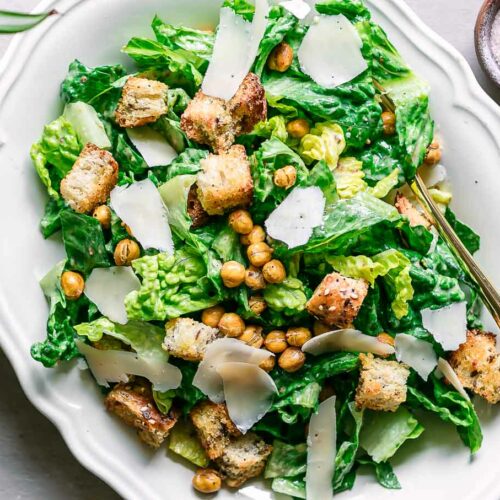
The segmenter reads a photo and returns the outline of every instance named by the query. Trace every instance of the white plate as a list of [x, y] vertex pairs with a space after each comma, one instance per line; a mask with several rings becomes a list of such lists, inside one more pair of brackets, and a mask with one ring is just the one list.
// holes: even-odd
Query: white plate
[[[216, 21], [219, 0], [63, 0], [58, 2], [43, 2], [37, 11], [55, 7], [65, 15], [52, 18], [35, 30], [17, 38], [0, 66], [0, 205], [1, 212], [0, 266], [0, 340], [28, 396], [35, 406], [57, 425], [71, 450], [82, 464], [106, 481], [127, 499], [178, 499], [196, 498], [190, 487], [192, 473], [185, 464], [167, 457], [164, 449], [154, 453], [139, 443], [133, 432], [105, 412], [99, 391], [86, 373], [80, 372], [73, 363], [54, 370], [45, 369], [30, 359], [29, 350], [31, 343], [44, 337], [47, 306], [36, 282], [61, 257], [62, 249], [58, 241], [44, 241], [37, 228], [46, 197], [29, 159], [29, 146], [37, 140], [45, 123], [58, 116], [61, 107], [58, 97], [59, 85], [71, 60], [77, 57], [89, 66], [127, 61], [118, 50], [133, 35], [150, 35], [149, 25], [155, 12], [168, 21], [210, 25]], [[399, 0], [370, 0], [373, 12], [406, 58], [432, 85], [433, 110], [445, 143], [445, 162], [449, 168], [455, 193], [455, 208], [460, 216], [483, 234], [483, 248], [479, 259], [496, 283], [500, 283], [499, 246], [500, 110], [481, 90], [462, 57], [434, 34]], [[484, 446], [472, 462], [452, 427], [432, 419], [422, 439], [405, 445], [393, 463], [404, 489], [400, 492], [385, 490], [376, 484], [369, 474], [362, 474], [352, 492], [342, 496], [357, 499], [374, 498], [435, 499], [440, 498], [496, 500], [500, 497], [500, 481], [498, 477], [498, 444], [500, 440], [500, 418], [495, 410], [479, 405], [485, 434]], [[271, 498], [269, 494], [256, 495], [257, 487], [251, 486], [235, 496], [242, 498]], [[217, 497], [222, 499], [232, 497], [226, 490]]]

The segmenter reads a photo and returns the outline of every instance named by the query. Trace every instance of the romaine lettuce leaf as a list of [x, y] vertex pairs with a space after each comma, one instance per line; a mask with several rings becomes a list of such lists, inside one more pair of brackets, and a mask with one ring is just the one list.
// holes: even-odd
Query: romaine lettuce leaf
[[273, 451], [267, 462], [264, 475], [265, 479], [281, 477], [293, 477], [305, 474], [307, 466], [307, 446], [304, 442], [295, 446], [278, 440], [273, 441]]
[[308, 166], [315, 161], [325, 161], [329, 168], [333, 170], [337, 167], [339, 158], [346, 146], [343, 129], [338, 124], [330, 122], [318, 123], [302, 139], [300, 144], [299, 153]]
[[47, 188], [49, 195], [57, 200], [60, 196], [58, 192], [61, 181], [70, 170], [78, 157], [82, 148], [78, 140], [76, 133], [70, 123], [62, 116], [56, 120], [45, 126], [41, 139], [32, 146], [30, 154], [36, 170], [43, 183]]
[[361, 465], [371, 465], [374, 469], [377, 480], [380, 485], [388, 489], [401, 489], [401, 486], [389, 462], [382, 462], [378, 463], [368, 457], [364, 456], [357, 459], [357, 463]]
[[377, 463], [384, 462], [393, 456], [403, 443], [409, 439], [417, 439], [425, 429], [405, 407], [400, 406], [396, 412], [365, 412], [365, 418], [364, 425], [361, 431], [360, 440], [360, 445], [371, 457]]
[[187, 420], [176, 423], [170, 434], [169, 445], [169, 450], [184, 458], [199, 467], [206, 467], [209, 465], [210, 461], [198, 437], [194, 426]]
[[215, 305], [218, 301], [206, 275], [207, 271], [205, 264], [200, 256], [187, 246], [178, 250], [172, 256], [162, 253], [151, 256], [146, 256], [136, 260], [132, 264], [135, 272], [142, 278], [141, 288], [129, 294], [125, 301], [127, 312], [129, 318], [145, 321], [157, 320], [161, 321], [204, 309]]
[[95, 268], [110, 267], [110, 261], [107, 252], [102, 228], [98, 220], [93, 217], [67, 210], [61, 213], [62, 235], [70, 269], [81, 272], [86, 276]]
[[61, 213], [66, 210], [70, 210], [63, 198], [57, 197], [59, 198], [50, 198], [46, 204], [44, 214], [40, 222], [40, 229], [44, 238], [48, 238], [61, 229]]
[[464, 244], [471, 254], [473, 254], [479, 250], [480, 246], [480, 236], [473, 230], [468, 226], [462, 222], [458, 220], [456, 216], [452, 210], [448, 206], [445, 213], [446, 218], [462, 242]]
[[281, 284], [270, 284], [264, 289], [263, 294], [265, 300], [269, 308], [277, 312], [282, 312], [286, 315], [293, 316], [303, 311], [307, 301], [307, 297], [305, 292], [303, 283], [299, 279], [291, 277], [287, 277]]

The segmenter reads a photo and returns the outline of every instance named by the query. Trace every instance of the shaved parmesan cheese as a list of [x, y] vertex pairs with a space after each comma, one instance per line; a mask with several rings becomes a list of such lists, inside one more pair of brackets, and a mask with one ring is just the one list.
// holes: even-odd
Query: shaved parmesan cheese
[[254, 364], [235, 362], [227, 362], [217, 366], [217, 372], [223, 380], [224, 395], [229, 415], [231, 419], [241, 432], [245, 433], [268, 412], [272, 405], [273, 397], [278, 392], [275, 384], [273, 380], [265, 371]]
[[303, 0], [284, 0], [278, 4], [283, 7], [291, 13], [296, 17], [301, 20], [307, 17], [311, 10], [311, 6]]
[[448, 362], [444, 358], [439, 358], [438, 363], [438, 367], [440, 371], [457, 391], [462, 397], [468, 401], [470, 401], [469, 395], [468, 395], [463, 386], [456, 373]]
[[260, 43], [264, 35], [268, 22], [267, 18], [269, 7], [267, 0], [255, 0], [255, 13], [252, 23], [246, 21], [229, 7], [221, 8], [220, 20], [211, 60], [202, 84], [202, 91], [208, 95], [226, 100], [230, 100], [235, 94], [254, 63]]
[[326, 353], [339, 351], [354, 352], [364, 352], [376, 354], [382, 356], [394, 354], [394, 347], [380, 341], [375, 337], [366, 335], [359, 331], [350, 329], [343, 329], [322, 334], [312, 338], [302, 346], [302, 351], [315, 355], [320, 355]]
[[460, 345], [466, 341], [467, 326], [466, 313], [466, 302], [459, 302], [443, 308], [435, 310], [427, 309], [421, 311], [422, 315], [422, 320], [424, 328], [432, 334], [436, 341], [440, 343], [444, 350], [449, 351], [455, 351]]
[[126, 186], [119, 186], [114, 188], [110, 195], [111, 207], [122, 221], [129, 226], [134, 236], [145, 249], [153, 248], [173, 255], [174, 250], [172, 236], [168, 220], [167, 210], [155, 185], [149, 178]]
[[395, 347], [397, 360], [406, 364], [412, 368], [426, 381], [430, 373], [434, 370], [437, 365], [437, 356], [432, 345], [428, 342], [418, 339], [413, 336], [406, 334], [397, 334], [395, 337]]
[[273, 238], [285, 242], [289, 248], [293, 248], [306, 244], [309, 240], [312, 234], [314, 228], [322, 224], [326, 201], [322, 191], [319, 187], [314, 186], [305, 188], [295, 188], [275, 210], [270, 215], [265, 223], [268, 234]]
[[267, 360], [271, 354], [267, 351], [251, 347], [236, 339], [232, 338], [222, 338], [216, 340], [209, 345], [206, 350], [203, 361], [199, 364], [197, 371], [193, 379], [193, 385], [202, 391], [212, 401], [216, 403], [220, 403], [224, 401], [224, 388], [223, 381], [217, 370], [222, 364], [229, 362], [235, 362], [252, 364], [257, 366], [263, 361]]
[[350, 81], [366, 70], [368, 66], [361, 53], [362, 41], [356, 29], [343, 14], [331, 16], [319, 15], [306, 34], [298, 51], [298, 58], [302, 70], [318, 84], [326, 88], [334, 88]]
[[109, 382], [128, 382], [128, 375], [134, 375], [144, 377], [151, 381], [155, 390], [161, 391], [165, 391], [179, 387], [182, 379], [182, 374], [178, 368], [156, 357], [144, 358], [133, 352], [113, 350], [102, 350], [96, 349], [86, 344], [81, 340], [77, 339], [75, 342], [80, 353], [85, 356], [88, 365], [98, 384], [107, 387], [109, 386]]
[[124, 302], [127, 295], [133, 291], [138, 290], [141, 285], [139, 280], [130, 267], [122, 266], [117, 267], [103, 268], [97, 268], [92, 271], [85, 284], [85, 288], [84, 292], [88, 299], [95, 304], [101, 313], [112, 321], [121, 324], [126, 324], [128, 320]]
[[309, 428], [307, 442], [308, 447], [307, 456], [306, 485], [306, 498], [311, 499], [318, 499], [325, 500], [333, 498], [333, 491], [332, 482], [335, 469], [336, 447], [336, 424], [335, 395], [320, 403], [317, 413], [312, 415], [309, 424]]
[[160, 133], [148, 126], [133, 128], [126, 128], [128, 137], [142, 156], [149, 167], [153, 167], [169, 165], [178, 155], [175, 150]]
[[196, 182], [197, 177], [194, 175], [185, 174], [187, 175], [177, 175], [159, 187], [159, 191], [163, 201], [167, 207], [169, 223], [174, 230], [176, 229], [181, 232], [185, 231], [186, 221], [185, 216], [188, 197], [191, 186]]

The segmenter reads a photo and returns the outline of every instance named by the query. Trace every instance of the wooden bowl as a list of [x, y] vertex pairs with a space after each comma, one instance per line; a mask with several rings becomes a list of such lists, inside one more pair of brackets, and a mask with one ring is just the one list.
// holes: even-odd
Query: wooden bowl
[[[492, 26], [496, 16], [500, 9], [500, 0], [485, 0], [482, 6], [477, 19], [475, 29], [475, 45], [477, 56], [482, 67], [485, 72], [492, 80], [496, 85], [500, 87], [500, 61], [496, 60], [492, 50], [491, 44]], [[500, 54], [496, 57], [500, 57]]]

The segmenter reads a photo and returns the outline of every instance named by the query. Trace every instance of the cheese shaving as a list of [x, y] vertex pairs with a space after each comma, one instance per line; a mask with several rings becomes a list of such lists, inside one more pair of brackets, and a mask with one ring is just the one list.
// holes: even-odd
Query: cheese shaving
[[439, 370], [446, 378], [462, 397], [468, 401], [470, 401], [469, 395], [468, 395], [463, 386], [456, 373], [448, 362], [444, 358], [439, 358], [438, 362], [438, 366]]
[[466, 302], [459, 302], [443, 308], [434, 310], [430, 309], [425, 309], [421, 311], [423, 324], [424, 328], [432, 334], [436, 341], [440, 343], [444, 350], [449, 351], [455, 351], [460, 345], [466, 341], [467, 326], [466, 311]]
[[139, 152], [142, 156], [149, 167], [165, 166], [170, 164], [178, 155], [175, 150], [160, 133], [150, 127], [146, 126], [144, 127], [130, 128], [126, 129], [129, 138]]
[[411, 335], [405, 334], [397, 334], [395, 337], [395, 347], [397, 360], [406, 364], [412, 368], [426, 381], [430, 373], [434, 370], [437, 365], [437, 356], [432, 345], [428, 342], [419, 339]]

